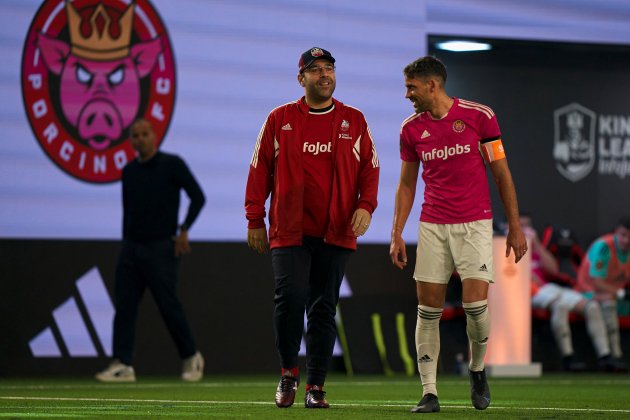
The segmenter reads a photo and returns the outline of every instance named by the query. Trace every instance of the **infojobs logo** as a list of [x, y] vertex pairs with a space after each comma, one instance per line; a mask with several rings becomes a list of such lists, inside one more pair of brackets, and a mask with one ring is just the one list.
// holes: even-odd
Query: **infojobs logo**
[[153, 123], [158, 147], [164, 138], [173, 113], [175, 97], [175, 65], [172, 47], [166, 30], [155, 8], [146, 0], [127, 1], [119, 0], [46, 0], [41, 6], [33, 19], [25, 41], [22, 60], [22, 87], [25, 110], [36, 139], [49, 158], [67, 174], [89, 183], [107, 183], [119, 180], [124, 165], [136, 156], [129, 141], [129, 127], [136, 118], [142, 117]]
[[576, 182], [589, 175], [594, 167], [599, 175], [615, 175], [623, 179], [630, 174], [630, 116], [597, 114], [593, 111], [577, 103], [572, 103], [554, 111], [554, 143], [553, 156], [556, 162], [556, 167], [561, 174], [572, 182]]

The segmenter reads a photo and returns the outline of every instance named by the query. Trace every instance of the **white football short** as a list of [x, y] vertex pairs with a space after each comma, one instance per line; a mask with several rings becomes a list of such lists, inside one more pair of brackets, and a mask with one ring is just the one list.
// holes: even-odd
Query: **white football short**
[[551, 303], [557, 300], [561, 307], [571, 311], [584, 297], [581, 293], [569, 288], [560, 286], [554, 283], [548, 283], [540, 287], [537, 292], [532, 298], [532, 307], [539, 308], [548, 309]]
[[485, 219], [466, 223], [452, 224], [439, 224], [424, 222], [419, 223], [418, 242], [414, 280], [434, 283], [447, 284], [454, 270], [458, 272], [462, 280], [469, 279], [478, 279], [494, 283], [492, 238], [493, 232], [491, 219]]

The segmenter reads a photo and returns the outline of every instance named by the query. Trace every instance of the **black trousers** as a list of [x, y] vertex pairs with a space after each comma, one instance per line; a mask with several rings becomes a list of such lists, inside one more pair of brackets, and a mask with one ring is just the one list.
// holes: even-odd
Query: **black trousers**
[[176, 294], [176, 288], [178, 280], [179, 260], [174, 254], [174, 242], [171, 239], [149, 242], [137, 242], [124, 239], [116, 271], [115, 290], [115, 305], [116, 311], [114, 319], [113, 342], [113, 356], [128, 365], [132, 364], [138, 305], [146, 288], [150, 290], [168, 330], [176, 345], [179, 354], [182, 359], [192, 356], [196, 351], [196, 345], [185, 315], [183, 307]]
[[322, 238], [305, 237], [301, 246], [274, 248], [271, 253], [275, 280], [274, 315], [274, 325], [276, 336], [276, 345], [283, 368], [298, 367], [298, 355], [304, 327], [304, 312], [307, 317], [307, 327], [305, 336], [307, 360], [307, 384], [323, 384], [328, 370], [337, 333], [335, 318], [336, 308], [339, 298], [339, 292], [346, 264], [353, 250], [326, 244]]

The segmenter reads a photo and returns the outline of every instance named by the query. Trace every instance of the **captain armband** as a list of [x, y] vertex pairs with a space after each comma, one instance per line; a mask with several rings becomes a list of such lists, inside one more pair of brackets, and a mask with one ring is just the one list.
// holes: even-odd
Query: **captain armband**
[[489, 163], [502, 159], [506, 158], [504, 147], [503, 148], [501, 137], [496, 139], [488, 140], [481, 143], [480, 147], [484, 160]]

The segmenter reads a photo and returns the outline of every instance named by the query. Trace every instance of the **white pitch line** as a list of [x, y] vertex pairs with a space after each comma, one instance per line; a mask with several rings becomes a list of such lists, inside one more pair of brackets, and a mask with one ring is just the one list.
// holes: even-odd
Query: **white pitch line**
[[135, 399], [113, 398], [101, 398], [83, 397], [79, 398], [65, 397], [30, 397], [8, 396], [0, 396], [0, 400], [31, 400], [54, 401], [73, 401], [96, 402], [116, 402], [139, 403], [150, 403], [189, 404], [191, 403], [204, 405], [221, 404], [237, 404], [244, 405], [248, 404], [259, 405], [271, 405], [274, 403], [266, 402], [220, 401], [198, 400], [174, 400], [152, 399]]
[[[0, 396], [0, 400], [68, 401], [99, 402], [149, 403], [189, 404], [212, 405], [275, 405], [271, 402], [218, 401], [198, 400], [174, 400], [152, 399], [134, 399], [112, 398], [81, 398], [59, 397], [29, 397], [7, 396]], [[626, 413], [630, 414], [630, 409], [608, 409], [572, 408], [550, 407], [527, 407], [526, 410], [547, 411], [590, 412], [591, 413], [599, 412], [604, 413]], [[334, 403], [334, 406], [345, 407], [412, 407], [413, 403], [405, 404], [386, 404]], [[522, 407], [497, 406], [492, 406], [488, 409], [497, 410], [522, 410]], [[440, 405], [445, 408], [473, 408], [469, 406], [457, 405]]]
[[[123, 388], [127, 389], [134, 388], [143, 389], [174, 387], [216, 388], [231, 387], [239, 388], [246, 387], [276, 387], [276, 381], [270, 381], [268, 382], [201, 382], [192, 384], [176, 383], [121, 383], [97, 384], [57, 385], [0, 385], [0, 390], [39, 389], [37, 390], [54, 389], [106, 389]], [[409, 381], [333, 381], [328, 381], [328, 386], [355, 386], [359, 387], [380, 386], [412, 386], [416, 383]], [[507, 382], [500, 381], [500, 386], [529, 385], [547, 385], [551, 384], [570, 385], [579, 384], [585, 381], [565, 380], [555, 380], [551, 381], [539, 380], [511, 380]], [[589, 385], [630, 385], [630, 379], [602, 379], [600, 380], [588, 380]], [[464, 378], [460, 381], [447, 380], [439, 382], [444, 385], [456, 385], [463, 382], [468, 383], [468, 379]], [[419, 381], [416, 385], [420, 386]]]

